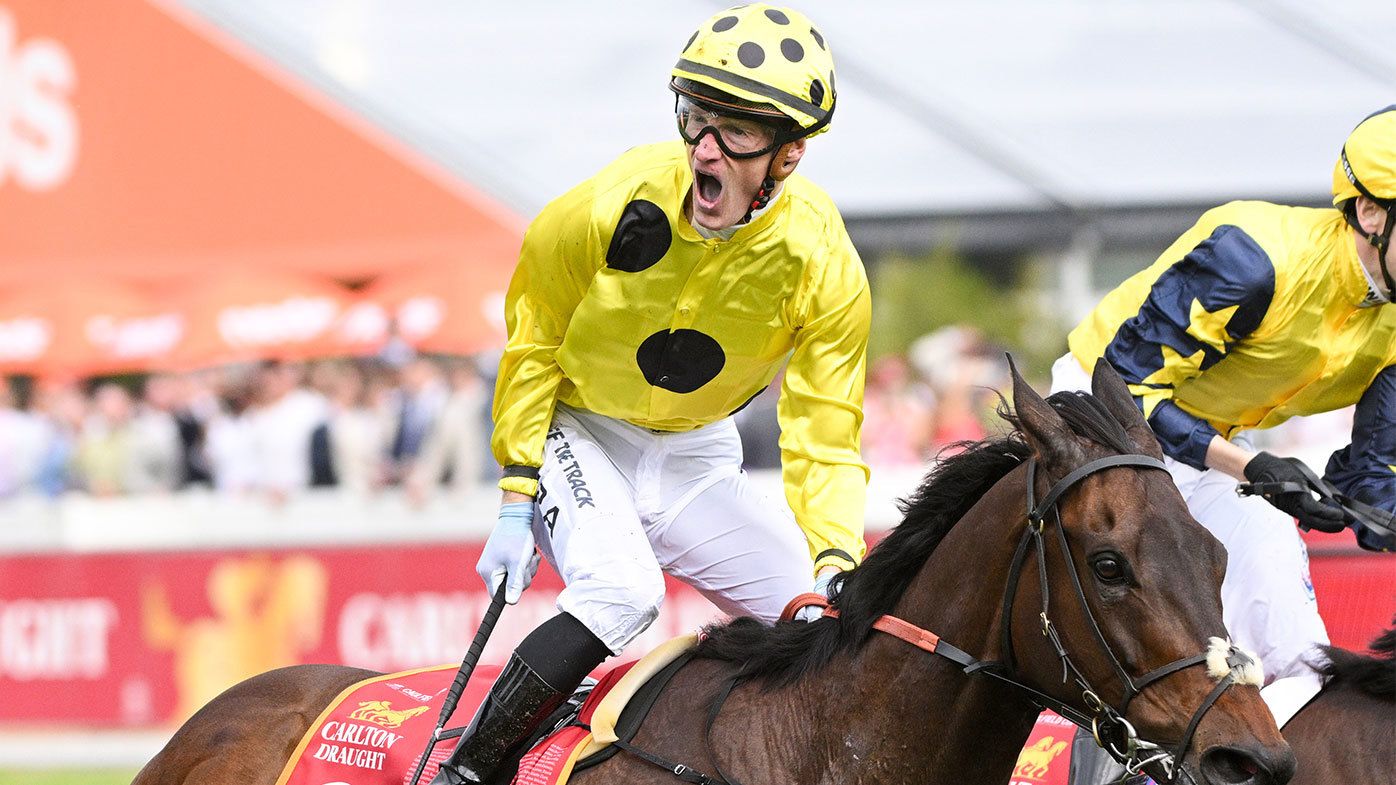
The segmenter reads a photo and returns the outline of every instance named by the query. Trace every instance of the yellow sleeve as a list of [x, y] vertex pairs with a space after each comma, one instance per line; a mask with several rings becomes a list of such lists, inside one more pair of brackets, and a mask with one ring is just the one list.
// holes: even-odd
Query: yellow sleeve
[[553, 415], [558, 388], [563, 376], [555, 357], [576, 308], [600, 265], [599, 254], [592, 253], [593, 242], [590, 217], [590, 189], [582, 185], [548, 205], [531, 224], [525, 236], [518, 264], [509, 287], [505, 304], [508, 339], [500, 362], [492, 410], [494, 426], [491, 442], [493, 456], [506, 471], [499, 487], [531, 495], [537, 492], [536, 470], [541, 464], [546, 434]]
[[808, 540], [816, 571], [830, 565], [849, 570], [862, 560], [866, 547], [863, 537], [868, 468], [859, 456], [868, 333], [871, 313], [869, 288], [860, 259], [846, 238], [814, 279], [806, 317], [797, 334], [778, 406], [781, 433], [780, 442], [786, 498]]

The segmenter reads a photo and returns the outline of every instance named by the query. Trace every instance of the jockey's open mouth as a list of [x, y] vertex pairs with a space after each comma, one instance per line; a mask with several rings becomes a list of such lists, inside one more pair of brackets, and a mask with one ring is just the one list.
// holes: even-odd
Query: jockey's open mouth
[[695, 169], [695, 196], [704, 210], [715, 211], [718, 207], [723, 189], [723, 183], [718, 175]]

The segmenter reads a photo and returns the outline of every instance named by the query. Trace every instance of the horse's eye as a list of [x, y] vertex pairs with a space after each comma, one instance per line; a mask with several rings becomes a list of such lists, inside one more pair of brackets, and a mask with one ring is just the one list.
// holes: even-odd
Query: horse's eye
[[1123, 581], [1127, 576], [1126, 568], [1122, 560], [1113, 554], [1103, 554], [1092, 560], [1092, 567], [1097, 577], [1104, 582], [1111, 583]]

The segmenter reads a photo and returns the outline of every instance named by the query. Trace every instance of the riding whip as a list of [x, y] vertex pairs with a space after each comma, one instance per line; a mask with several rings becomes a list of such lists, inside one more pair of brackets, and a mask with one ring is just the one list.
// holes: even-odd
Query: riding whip
[[417, 785], [424, 769], [425, 765], [441, 736], [444, 727], [452, 715], [473, 670], [505, 604], [505, 589], [508, 575], [504, 575], [483, 617], [476, 634], [461, 664], [444, 701], [440, 715], [426, 747], [422, 754], [411, 779], [407, 781], [410, 785]]

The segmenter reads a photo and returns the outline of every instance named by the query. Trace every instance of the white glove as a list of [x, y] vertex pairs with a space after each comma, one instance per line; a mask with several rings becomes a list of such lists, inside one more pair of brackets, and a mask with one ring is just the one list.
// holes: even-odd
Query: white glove
[[536, 549], [532, 527], [535, 507], [534, 501], [501, 503], [496, 525], [489, 537], [477, 566], [477, 573], [494, 596], [502, 579], [508, 575], [505, 597], [508, 604], [516, 604], [536, 574], [540, 557]]
[[[816, 579], [813, 592], [828, 599], [828, 586], [835, 575], [839, 574], [837, 570], [824, 570]], [[809, 605], [798, 610], [795, 614], [794, 619], [809, 622], [814, 621], [822, 617], [824, 607]]]

